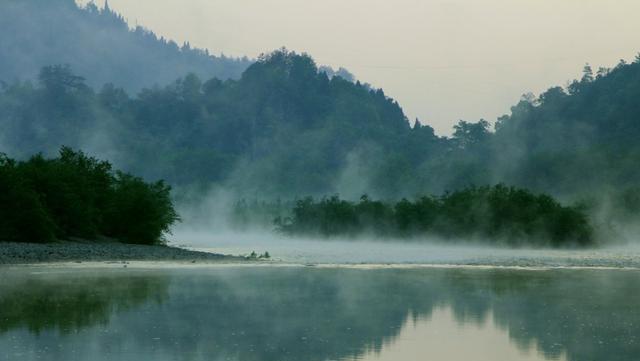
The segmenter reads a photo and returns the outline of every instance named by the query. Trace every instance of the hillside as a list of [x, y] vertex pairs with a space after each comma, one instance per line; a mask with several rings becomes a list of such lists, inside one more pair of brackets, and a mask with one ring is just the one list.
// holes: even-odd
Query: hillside
[[[24, 158], [35, 152], [53, 153], [62, 145], [77, 147], [113, 160], [116, 164], [152, 179], [163, 178], [177, 185], [209, 184], [215, 183], [228, 185], [243, 193], [260, 191], [265, 195], [319, 194], [334, 191], [340, 182], [347, 184], [353, 180], [336, 177], [350, 167], [355, 168], [360, 157], [368, 156], [366, 172], [380, 172], [381, 182], [389, 182], [387, 175], [395, 167], [409, 168], [410, 161], [429, 147], [436, 149], [439, 140], [428, 127], [411, 128], [399, 105], [382, 92], [337, 76], [330, 78], [307, 56], [281, 50], [262, 57], [237, 80], [222, 81], [215, 78], [204, 82], [192, 74], [163, 88], [145, 89], [132, 98], [122, 89], [109, 85], [96, 92], [67, 66], [43, 67], [37, 84], [18, 83], [5, 87], [0, 94], [0, 122], [4, 130], [0, 139], [0, 150]], [[378, 186], [396, 188], [402, 184], [382, 184]]]
[[633, 64], [620, 63], [613, 69], [600, 69], [595, 73], [589, 66], [585, 67], [583, 79], [574, 81], [567, 89], [555, 87], [549, 89], [538, 97], [522, 101], [513, 108], [510, 115], [502, 117], [498, 122], [492, 143], [493, 151], [493, 169], [498, 178], [530, 188], [548, 191], [558, 194], [587, 194], [598, 190], [636, 186], [640, 180], [640, 170], [637, 166], [640, 156], [640, 79], [640, 55]]
[[5, 87], [0, 94], [1, 151], [25, 157], [39, 151], [51, 154], [64, 145], [76, 147], [112, 160], [117, 165], [151, 179], [165, 179], [176, 185], [221, 185], [243, 196], [266, 198], [329, 194], [337, 192], [349, 199], [356, 199], [363, 194], [389, 199], [439, 193], [475, 185], [506, 183], [575, 200], [603, 190], [625, 190], [640, 182], [640, 172], [634, 165], [640, 154], [638, 139], [640, 112], [640, 63], [622, 64], [611, 70], [601, 70], [594, 77], [587, 68], [584, 78], [573, 83], [568, 89], [552, 88], [537, 98], [530, 97], [513, 107], [511, 114], [500, 118], [494, 132], [487, 121], [457, 123], [452, 137], [437, 137], [430, 126], [411, 125], [398, 104], [379, 90], [335, 76], [331, 78], [317, 66], [311, 57], [281, 50], [263, 56], [236, 80], [202, 79], [192, 74], [161, 88], [145, 89], [133, 98], [125, 90], [109, 85], [95, 91], [68, 67], [58, 66], [43, 68], [36, 85], [17, 83]]
[[123, 18], [108, 8], [100, 9], [91, 4], [84, 8], [79, 8], [73, 0], [1, 0], [0, 8], [0, 81], [11, 82], [16, 80], [35, 79], [40, 69], [53, 64], [69, 64], [79, 74], [87, 78], [90, 85], [98, 87], [110, 82], [133, 92], [156, 84], [164, 85], [190, 72], [205, 78], [217, 77], [221, 79], [236, 78], [252, 63], [247, 59], [235, 59], [222, 56], [214, 56], [203, 50], [192, 48], [187, 44], [180, 46], [157, 36], [152, 32], [139, 26], [132, 30]]

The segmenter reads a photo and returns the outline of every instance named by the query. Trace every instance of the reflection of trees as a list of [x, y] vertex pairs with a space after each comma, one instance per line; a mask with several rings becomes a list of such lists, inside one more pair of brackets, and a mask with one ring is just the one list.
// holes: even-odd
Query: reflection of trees
[[563, 270], [539, 272], [525, 271], [467, 271], [459, 270], [444, 272], [436, 283], [440, 284], [442, 300], [452, 307], [456, 319], [462, 322], [480, 322], [491, 314], [498, 326], [507, 330], [511, 339], [521, 348], [528, 348], [533, 344], [550, 359], [557, 359], [565, 352], [569, 361], [588, 361], [592, 360], [625, 361], [633, 359], [640, 353], [640, 310], [637, 306], [640, 302], [640, 276], [637, 272], [588, 270], [576, 271]]
[[83, 328], [99, 324], [106, 325], [113, 314], [134, 308], [152, 300], [159, 302], [165, 299], [168, 282], [166, 277], [114, 276], [87, 276], [66, 274], [61, 276], [27, 277], [23, 276], [11, 277], [6, 276], [5, 281], [0, 282], [0, 334], [18, 328], [27, 328], [30, 332], [38, 334], [50, 329], [55, 329], [64, 334], [74, 333]]
[[[170, 301], [163, 305], [163, 314], [172, 316], [152, 328], [158, 332], [138, 341], [143, 349], [152, 348], [154, 337], [166, 340], [160, 347], [166, 348], [164, 353], [179, 357], [192, 352], [191, 359], [274, 360], [336, 360], [363, 353], [366, 349], [380, 349], [384, 342], [398, 335], [412, 307], [410, 300], [420, 301], [419, 294], [412, 294], [412, 290], [402, 286], [400, 275], [378, 279], [370, 277], [368, 272], [346, 272], [338, 270], [302, 271], [298, 269], [260, 270], [232, 270], [219, 277], [200, 274], [174, 278]], [[179, 351], [173, 346], [177, 340], [180, 345]], [[130, 324], [141, 325], [141, 319]], [[384, 292], [385, 298], [379, 297]]]
[[[107, 337], [88, 330], [69, 337], [87, 337], [114, 349], [135, 347], [138, 354], [154, 355], [155, 359], [218, 360], [338, 360], [360, 355], [367, 350], [376, 350], [394, 339], [409, 316], [428, 318], [435, 307], [450, 306], [458, 323], [483, 322], [489, 317], [506, 330], [517, 345], [527, 347], [534, 343], [550, 358], [566, 352], [570, 360], [630, 360], [639, 352], [640, 314], [638, 309], [640, 278], [636, 272], [573, 271], [518, 272], [514, 271], [418, 270], [277, 269], [265, 268], [231, 269], [181, 271], [173, 273], [169, 280], [150, 276], [146, 278], [105, 277], [98, 282], [89, 280], [58, 284], [30, 283], [0, 296], [0, 318], [10, 321], [1, 325], [3, 331], [26, 325], [34, 332], [44, 332], [47, 328], [72, 329], [107, 322], [112, 310], [116, 310], [109, 326], [120, 334]], [[165, 301], [143, 303], [158, 296]], [[88, 316], [84, 310], [98, 310]], [[45, 308], [54, 310], [51, 314], [45, 314]], [[47, 296], [48, 291], [59, 296]]]
[[569, 272], [569, 271], [534, 273], [532, 278], [521, 274], [517, 277], [502, 277], [492, 281], [492, 289], [500, 288], [503, 292], [494, 292], [492, 307], [496, 322], [508, 330], [512, 338], [522, 345], [534, 340], [542, 352], [551, 357], [556, 357], [566, 351], [569, 360], [576, 361], [604, 360], [613, 361], [625, 361], [635, 359], [640, 355], [640, 293], [640, 275], [636, 272], [613, 272], [591, 271]]

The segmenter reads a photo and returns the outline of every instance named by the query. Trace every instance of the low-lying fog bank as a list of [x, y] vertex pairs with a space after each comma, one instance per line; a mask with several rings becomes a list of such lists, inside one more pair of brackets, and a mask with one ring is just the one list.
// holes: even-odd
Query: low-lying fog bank
[[196, 230], [178, 226], [170, 240], [171, 244], [187, 248], [225, 254], [247, 255], [253, 252], [260, 253], [268, 251], [275, 261], [306, 264], [410, 264], [443, 265], [478, 265], [514, 267], [595, 267], [640, 268], [640, 245], [629, 245], [594, 249], [530, 249], [524, 248], [514, 249], [463, 244], [449, 245], [434, 240], [429, 242], [386, 240], [330, 240], [296, 239], [283, 237], [267, 230], [250, 232], [212, 231]]

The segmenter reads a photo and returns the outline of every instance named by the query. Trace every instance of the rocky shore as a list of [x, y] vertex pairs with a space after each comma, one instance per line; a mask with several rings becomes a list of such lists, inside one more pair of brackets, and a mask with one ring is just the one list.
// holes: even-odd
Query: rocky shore
[[0, 242], [0, 265], [9, 265], [64, 262], [91, 262], [114, 261], [163, 261], [186, 262], [231, 262], [246, 261], [244, 257], [229, 256], [204, 252], [191, 251], [185, 249], [167, 246], [156, 246], [134, 245], [111, 242], [78, 242], [67, 241], [46, 244], [14, 243]]

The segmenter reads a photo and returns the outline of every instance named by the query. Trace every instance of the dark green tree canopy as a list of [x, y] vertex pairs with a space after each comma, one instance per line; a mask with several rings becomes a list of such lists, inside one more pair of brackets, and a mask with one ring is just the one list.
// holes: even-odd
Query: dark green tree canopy
[[163, 179], [180, 186], [224, 186], [239, 194], [259, 194], [265, 198], [292, 197], [310, 194], [319, 196], [339, 192], [351, 200], [366, 192], [382, 199], [397, 199], [501, 182], [573, 199], [589, 195], [593, 190], [626, 189], [640, 181], [640, 170], [634, 166], [640, 156], [638, 144], [640, 111], [640, 63], [621, 63], [612, 69], [596, 72], [585, 66], [585, 75], [565, 88], [553, 87], [536, 97], [529, 94], [496, 122], [494, 131], [488, 121], [471, 122], [462, 120], [455, 126], [451, 137], [438, 137], [430, 126], [417, 122], [412, 126], [399, 105], [381, 90], [326, 73], [310, 56], [282, 49], [263, 55], [236, 80], [203, 79], [192, 73], [163, 87], [146, 88], [134, 96], [112, 84], [106, 84], [97, 92], [85, 84], [85, 80], [68, 66], [43, 67], [38, 84], [18, 82], [7, 84], [0, 90], [0, 151], [8, 152], [22, 159], [38, 152], [53, 154], [63, 144], [105, 155], [120, 168], [139, 174], [146, 179]]
[[110, 163], [93, 158], [64, 146], [56, 158], [47, 158], [38, 154], [25, 161], [18, 162], [0, 155], [0, 241], [41, 242], [77, 237], [92, 240], [99, 236], [105, 236], [130, 243], [151, 244], [161, 243], [165, 235], [179, 218], [173, 207], [169, 188], [164, 182], [146, 183], [141, 179], [122, 172], [114, 172]]

